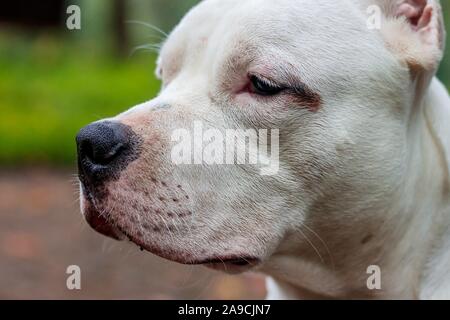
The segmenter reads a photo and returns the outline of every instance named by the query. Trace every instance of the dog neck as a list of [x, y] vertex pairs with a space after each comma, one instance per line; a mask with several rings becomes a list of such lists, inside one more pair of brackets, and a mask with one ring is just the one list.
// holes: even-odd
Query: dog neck
[[[284, 248], [269, 261], [263, 271], [271, 276], [268, 281], [269, 299], [364, 298], [395, 298], [424, 299], [445, 297], [450, 289], [450, 205], [449, 168], [450, 130], [446, 123], [450, 118], [450, 100], [444, 86], [434, 78], [424, 95], [419, 95], [414, 98], [408, 131], [407, 167], [406, 174], [395, 195], [380, 208], [372, 208], [373, 212], [364, 212], [369, 217], [386, 217], [384, 221], [376, 223], [369, 222], [365, 225], [347, 225], [345, 230], [317, 225], [310, 229], [308, 247]], [[368, 289], [367, 282], [370, 276], [367, 272], [368, 267], [374, 265], [379, 266], [381, 271], [381, 289]], [[288, 239], [286, 243], [299, 243]], [[363, 239], [360, 234], [368, 234]], [[304, 229], [303, 236], [309, 231]]]
[[446, 88], [436, 79], [434, 79], [427, 94], [424, 106], [424, 112], [428, 130], [432, 142], [429, 148], [433, 148], [436, 152], [437, 166], [440, 170], [439, 174], [436, 178], [435, 184], [437, 193], [435, 198], [438, 205], [435, 211], [429, 214], [434, 213], [434, 223], [430, 231], [435, 235], [429, 253], [427, 261], [427, 265], [422, 275], [421, 292], [420, 297], [426, 299], [432, 298], [439, 299], [449, 298], [450, 286], [450, 181], [450, 129], [448, 125], [450, 118], [450, 102]]

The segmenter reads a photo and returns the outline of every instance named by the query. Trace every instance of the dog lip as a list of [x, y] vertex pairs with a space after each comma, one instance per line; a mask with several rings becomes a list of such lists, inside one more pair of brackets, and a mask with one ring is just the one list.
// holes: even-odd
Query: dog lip
[[147, 251], [169, 260], [172, 261], [187, 265], [204, 265], [215, 269], [219, 269], [224, 267], [225, 271], [228, 268], [236, 269], [238, 271], [241, 269], [248, 269], [260, 264], [261, 260], [257, 258], [253, 257], [226, 257], [220, 258], [220, 257], [194, 261], [185, 259], [177, 258], [176, 256], [162, 255], [163, 250], [159, 249], [157, 254], [154, 249], [154, 248], [148, 245], [143, 241], [136, 237], [131, 235], [124, 230], [118, 227], [121, 233], [126, 238], [133, 243], [139, 247], [141, 251]]
[[221, 264], [226, 265], [232, 265], [238, 267], [254, 266], [260, 263], [260, 261], [258, 258], [250, 257], [217, 257], [219, 258], [214, 258], [200, 261], [198, 262], [192, 263], [190, 264], [203, 265], [217, 265]]
[[257, 258], [250, 257], [242, 258], [218, 258], [202, 261], [201, 264], [213, 270], [225, 272], [229, 274], [239, 274], [248, 271], [253, 268], [260, 264], [261, 260]]
[[88, 206], [84, 214], [85, 219], [90, 226], [96, 231], [101, 234], [110, 238], [120, 241], [124, 239], [124, 234], [117, 228], [110, 223], [107, 218], [103, 216], [95, 206], [92, 200], [86, 197], [86, 201], [88, 202]]

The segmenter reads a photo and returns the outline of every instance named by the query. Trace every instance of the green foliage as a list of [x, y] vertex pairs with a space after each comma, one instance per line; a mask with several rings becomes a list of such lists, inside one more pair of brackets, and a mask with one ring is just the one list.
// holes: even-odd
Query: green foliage
[[[447, 39], [447, 43], [445, 55], [438, 73], [438, 77], [448, 86], [450, 86], [450, 47], [448, 41], [448, 37]], [[442, 0], [444, 1], [441, 1], [445, 19], [447, 30], [447, 35], [449, 35], [450, 33], [450, 1], [446, 0]]]
[[[155, 56], [147, 54], [137, 54], [133, 57], [121, 60], [90, 51], [86, 48], [68, 44], [61, 44], [57, 38], [45, 37], [31, 42], [2, 37], [0, 43], [9, 45], [0, 47], [0, 164], [7, 165], [36, 164], [75, 164], [75, 135], [81, 127], [93, 121], [114, 115], [134, 105], [152, 98], [159, 89], [159, 83], [153, 75]], [[13, 46], [10, 41], [16, 41]]]

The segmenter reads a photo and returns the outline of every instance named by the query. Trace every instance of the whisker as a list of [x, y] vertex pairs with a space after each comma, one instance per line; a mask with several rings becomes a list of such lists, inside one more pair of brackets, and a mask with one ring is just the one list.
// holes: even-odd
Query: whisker
[[317, 238], [318, 238], [321, 243], [322, 243], [326, 250], [329, 256], [332, 266], [333, 269], [335, 269], [335, 265], [333, 257], [331, 252], [328, 246], [324, 240], [311, 228], [306, 225], [307, 224], [303, 223], [301, 224], [309, 231]]
[[180, 221], [183, 221], [178, 217], [175, 217], [176, 221], [176, 223], [174, 223], [174, 225], [179, 235], [180, 233], [180, 231], [177, 225], [179, 223], [182, 224], [182, 222], [180, 223]]
[[132, 50], [129, 56], [130, 57], [131, 57], [140, 51], [144, 51], [153, 52], [158, 54], [161, 48], [159, 45], [145, 44], [146, 45], [137, 46], [134, 48]]
[[156, 31], [162, 35], [166, 38], [168, 37], [168, 34], [158, 27], [148, 23], [140, 21], [134, 20], [128, 20], [124, 23], [132, 24], [136, 24], [139, 25], [144, 26], [152, 30]]
[[226, 263], [223, 261], [224, 260], [219, 257], [218, 259], [221, 261], [224, 267], [225, 272], [227, 272], [228, 268], [227, 270], [227, 266]]
[[172, 241], [172, 243], [175, 243], [175, 241], [173, 237], [172, 232], [171, 232], [169, 227], [164, 218], [162, 215], [159, 215], [159, 216], [166, 227], [167, 230], [170, 237]]
[[162, 37], [157, 35], [149, 35], [145, 37], [146, 39], [151, 40], [151, 39], [160, 40], [161, 45], [164, 41], [166, 39]]
[[299, 232], [303, 235], [306, 240], [311, 246], [317, 254], [322, 262], [323, 263], [325, 263], [323, 258], [319, 251], [309, 239], [302, 230], [299, 229]]

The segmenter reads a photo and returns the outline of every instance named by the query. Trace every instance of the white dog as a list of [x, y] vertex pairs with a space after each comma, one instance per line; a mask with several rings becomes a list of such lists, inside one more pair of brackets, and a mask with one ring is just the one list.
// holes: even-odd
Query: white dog
[[[440, 5], [437, 0], [206, 0], [190, 11], [168, 38], [161, 51], [157, 73], [164, 83], [159, 96], [114, 118], [94, 123], [81, 130], [78, 136], [79, 172], [82, 185], [82, 210], [89, 223], [99, 232], [120, 239], [127, 237], [144, 249], [170, 260], [187, 264], [201, 264], [231, 272], [255, 270], [269, 275], [269, 298], [384, 298], [431, 299], [450, 298], [450, 126], [450, 101], [446, 90], [434, 76], [443, 54], [445, 34]], [[181, 128], [191, 129], [195, 121], [218, 130], [237, 129], [279, 129], [279, 171], [272, 175], [261, 175], [254, 165], [177, 165], [171, 160], [173, 132]]]

